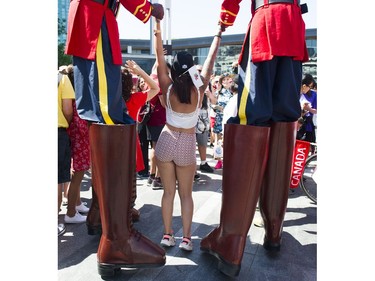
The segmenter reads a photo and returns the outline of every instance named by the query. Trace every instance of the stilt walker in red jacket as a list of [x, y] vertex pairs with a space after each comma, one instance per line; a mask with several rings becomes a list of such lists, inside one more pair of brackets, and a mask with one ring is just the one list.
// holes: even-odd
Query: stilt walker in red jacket
[[[228, 276], [235, 276], [239, 274], [247, 236], [255, 211], [258, 200], [261, 214], [264, 221], [265, 233], [263, 245], [266, 250], [274, 253], [280, 250], [283, 222], [287, 204], [291, 173], [291, 168], [296, 130], [296, 121], [300, 116], [301, 110], [299, 100], [302, 75], [302, 64], [308, 57], [305, 41], [305, 28], [299, 0], [252, 0], [252, 16], [239, 59], [238, 115], [229, 120], [224, 129], [225, 140], [224, 145], [224, 163], [220, 225], [201, 240], [201, 250], [210, 253], [219, 260], [219, 270]], [[223, 0], [220, 21], [223, 30], [234, 24], [241, 0]]]
[[94, 188], [93, 199], [87, 221], [88, 230], [90, 234], [102, 232], [97, 254], [99, 275], [104, 276], [111, 276], [122, 268], [133, 268], [163, 266], [165, 262], [165, 251], [146, 237], [133, 228], [132, 223], [131, 213], [135, 164], [136, 133], [135, 122], [127, 113], [121, 94], [121, 70], [122, 60], [117, 22], [116, 17], [120, 4], [144, 23], [148, 21], [151, 15], [161, 20], [164, 15], [163, 5], [157, 4], [152, 4], [148, 1], [142, 0], [71, 0], [69, 9], [66, 53], [73, 56], [75, 90], [78, 115], [91, 123], [89, 131], [92, 165], [92, 183]]

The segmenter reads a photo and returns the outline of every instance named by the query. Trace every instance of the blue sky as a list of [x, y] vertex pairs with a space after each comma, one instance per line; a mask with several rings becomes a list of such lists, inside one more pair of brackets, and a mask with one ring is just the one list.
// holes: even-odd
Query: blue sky
[[[171, 0], [171, 28], [172, 38], [185, 38], [200, 37], [214, 35], [216, 31], [222, 0], [191, 0], [187, 1], [177, 0]], [[122, 6], [117, 18], [121, 39], [148, 39], [150, 32], [149, 23], [143, 24], [131, 14]], [[243, 0], [240, 5], [240, 9], [234, 26], [227, 28], [224, 34], [240, 34], [245, 32], [251, 16], [250, 9], [251, 0]], [[302, 0], [301, 3], [307, 3], [309, 8], [309, 13], [303, 15], [304, 20], [307, 28], [317, 28], [317, 17], [316, 0]], [[159, 3], [164, 3], [164, 1], [159, 1]]]

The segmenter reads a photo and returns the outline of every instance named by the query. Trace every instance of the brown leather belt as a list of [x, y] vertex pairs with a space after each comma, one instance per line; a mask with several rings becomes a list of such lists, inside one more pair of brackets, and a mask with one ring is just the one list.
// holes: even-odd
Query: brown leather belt
[[[288, 3], [293, 4], [294, 2], [294, 0], [254, 0], [255, 4], [255, 10], [256, 10], [261, 7], [263, 7], [263, 6], [268, 4], [283, 3]], [[297, 4], [300, 5], [300, 0], [297, 0]], [[266, 4], [265, 3], [266, 1]]]

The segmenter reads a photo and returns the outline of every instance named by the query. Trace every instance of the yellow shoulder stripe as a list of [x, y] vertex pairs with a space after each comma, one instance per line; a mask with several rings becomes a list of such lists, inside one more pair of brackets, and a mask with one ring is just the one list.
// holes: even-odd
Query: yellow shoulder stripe
[[144, 3], [138, 6], [137, 7], [134, 12], [133, 14], [136, 15], [137, 14], [139, 9], [146, 5], [146, 1], [148, 0], [146, 0], [143, 2]]
[[222, 9], [224, 10], [221, 10], [222, 13], [226, 13], [232, 16], [236, 17], [238, 15], [228, 10]]

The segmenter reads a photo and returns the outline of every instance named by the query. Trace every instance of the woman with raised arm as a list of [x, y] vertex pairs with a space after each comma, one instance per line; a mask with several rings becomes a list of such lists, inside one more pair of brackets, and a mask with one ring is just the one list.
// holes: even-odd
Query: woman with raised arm
[[[141, 108], [144, 104], [158, 94], [160, 89], [158, 85], [136, 62], [132, 60], [127, 60], [124, 69], [122, 69], [122, 96], [127, 107], [130, 115], [134, 120], [138, 120], [138, 115]], [[140, 216], [140, 211], [134, 208], [137, 195], [136, 182], [136, 173], [145, 169], [144, 165], [143, 156], [138, 134], [136, 136], [136, 171], [133, 181], [133, 189], [131, 205], [132, 209], [131, 208], [132, 217], [133, 221], [138, 221]], [[142, 78], [147, 87], [144, 91], [133, 91], [134, 84], [133, 81], [133, 75], [136, 75]], [[136, 85], [139, 84], [137, 80]]]
[[176, 242], [173, 233], [172, 223], [173, 205], [176, 189], [176, 180], [178, 184], [178, 192], [181, 204], [181, 213], [183, 229], [183, 238], [179, 246], [182, 250], [192, 251], [191, 228], [194, 205], [192, 195], [193, 184], [196, 167], [196, 142], [195, 127], [197, 123], [204, 92], [208, 84], [220, 42], [221, 36], [221, 30], [214, 38], [208, 56], [203, 66], [200, 76], [193, 61], [192, 55], [184, 51], [178, 52], [174, 57], [171, 69], [171, 76], [168, 75], [168, 68], [164, 57], [160, 25], [160, 21], [156, 19], [156, 31], [154, 29], [157, 70], [159, 84], [166, 106], [166, 124], [158, 140], [155, 151], [157, 165], [159, 169], [164, 191], [161, 204], [164, 227], [164, 234], [161, 241], [161, 245], [168, 247], [174, 246]]

